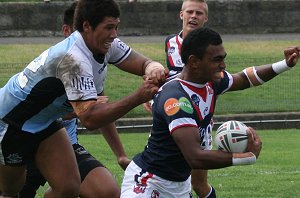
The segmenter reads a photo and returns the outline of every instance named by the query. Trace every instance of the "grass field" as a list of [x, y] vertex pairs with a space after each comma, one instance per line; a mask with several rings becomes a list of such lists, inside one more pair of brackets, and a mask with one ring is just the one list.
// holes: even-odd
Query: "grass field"
[[[263, 86], [257, 87], [243, 91], [228, 93], [221, 96], [222, 102], [217, 105], [216, 114], [250, 113], [257, 112], [279, 112], [300, 111], [300, 105], [294, 105], [299, 103], [300, 89], [297, 88], [300, 83], [300, 70], [298, 65], [293, 70], [282, 74], [270, 82], [265, 83]], [[299, 45], [300, 41], [257, 41], [237, 42], [233, 41], [223, 43], [228, 54], [226, 62], [228, 72], [234, 72], [240, 71], [245, 67], [270, 63], [283, 59], [283, 50], [288, 46]], [[0, 45], [0, 87], [2, 87], [9, 77], [23, 68], [36, 56], [49, 47], [48, 45]], [[141, 78], [121, 71], [112, 65], [109, 64], [107, 80], [105, 86], [105, 92], [110, 98], [112, 102], [128, 94], [138, 87], [142, 82]], [[153, 59], [165, 64], [164, 47], [162, 43], [129, 43], [130, 46], [137, 51], [144, 54]], [[147, 112], [140, 106], [128, 113], [125, 117], [141, 117], [148, 116]]]
[[[300, 198], [300, 156], [299, 149], [300, 131], [293, 129], [288, 130], [268, 130], [258, 131], [263, 143], [263, 148], [259, 158], [255, 165], [230, 167], [222, 169], [214, 170], [209, 170], [209, 181], [216, 189], [218, 197], [223, 198], [296, 198]], [[97, 158], [101, 160], [114, 175], [120, 185], [123, 175], [123, 170], [118, 166], [115, 158], [112, 152], [109, 148], [102, 135], [79, 135], [79, 142]], [[137, 153], [142, 151], [147, 141], [148, 133], [131, 133], [125, 134], [121, 133], [120, 136], [128, 156], [131, 158]], [[38, 197], [42, 197], [45, 188], [40, 188]]]

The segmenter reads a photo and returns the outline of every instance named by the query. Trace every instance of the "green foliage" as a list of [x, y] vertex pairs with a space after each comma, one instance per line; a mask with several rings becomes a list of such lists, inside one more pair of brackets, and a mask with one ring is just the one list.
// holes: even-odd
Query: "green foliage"
[[[261, 198], [273, 197], [280, 198], [288, 197], [293, 198], [299, 197], [300, 193], [300, 166], [299, 168], [300, 161], [299, 146], [300, 134], [299, 130], [292, 129], [290, 130], [268, 130], [258, 131], [263, 143], [263, 149], [256, 164], [248, 166], [238, 166], [209, 171], [209, 182], [215, 187], [218, 197], [227, 198], [237, 197], [250, 198], [254, 197]], [[115, 157], [105, 141], [102, 135], [79, 135], [79, 142], [91, 153], [98, 159], [105, 164], [115, 177], [120, 186], [124, 172], [118, 165]], [[147, 142], [148, 137], [148, 133], [129, 133], [125, 134], [121, 133], [120, 136], [128, 156], [131, 158], [136, 154], [142, 151]], [[46, 187], [39, 189], [39, 197], [41, 197]]]

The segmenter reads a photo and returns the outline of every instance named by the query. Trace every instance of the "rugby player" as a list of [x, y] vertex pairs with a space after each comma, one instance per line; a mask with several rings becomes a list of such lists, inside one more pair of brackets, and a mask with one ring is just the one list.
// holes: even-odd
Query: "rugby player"
[[[26, 176], [26, 163], [33, 160], [51, 187], [51, 191], [44, 197], [79, 197], [81, 180], [73, 149], [65, 129], [57, 120], [72, 112], [79, 118], [81, 123], [89, 130], [97, 129], [111, 123], [121, 117], [133, 108], [151, 99], [158, 89], [159, 84], [163, 83], [167, 72], [162, 65], [136, 52], [116, 37], [119, 23], [120, 10], [118, 4], [113, 0], [80, 0], [76, 8], [74, 22], [75, 31], [69, 37], [46, 50], [29, 64], [23, 71], [14, 75], [0, 91], [0, 144], [1, 148], [0, 165], [0, 189], [2, 197], [15, 197], [24, 185]], [[138, 75], [145, 76], [143, 84], [131, 94], [113, 103], [102, 103], [97, 101], [97, 95], [103, 91], [103, 83], [105, 79], [108, 63], [114, 64], [122, 70]]]

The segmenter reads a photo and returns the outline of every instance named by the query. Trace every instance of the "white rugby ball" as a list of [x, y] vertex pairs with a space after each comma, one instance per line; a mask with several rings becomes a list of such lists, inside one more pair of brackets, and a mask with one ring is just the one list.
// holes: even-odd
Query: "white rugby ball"
[[246, 151], [247, 146], [248, 142], [248, 138], [246, 130], [249, 128], [243, 123], [235, 120], [225, 122], [217, 129], [215, 137], [215, 143], [217, 147], [218, 150], [220, 150], [228, 152], [232, 152], [241, 153]]

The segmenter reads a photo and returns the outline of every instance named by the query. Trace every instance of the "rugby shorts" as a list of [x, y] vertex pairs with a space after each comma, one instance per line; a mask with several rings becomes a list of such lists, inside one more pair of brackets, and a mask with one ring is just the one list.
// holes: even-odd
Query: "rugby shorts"
[[150, 173], [143, 170], [132, 161], [131, 162], [126, 169], [125, 173], [121, 188], [121, 198], [180, 198], [192, 198], [191, 185], [191, 175], [187, 180], [182, 182], [178, 182], [167, 180]]
[[104, 165], [90, 154], [84, 147], [79, 144], [74, 144], [72, 145], [74, 150], [77, 162], [77, 163], [81, 177], [81, 181], [83, 181], [89, 172], [94, 169], [98, 167], [104, 167]]
[[6, 123], [2, 120], [0, 120], [0, 163], [4, 165], [16, 166], [25, 165], [29, 161], [33, 161], [39, 145], [42, 141], [56, 132], [60, 129], [64, 127], [62, 124], [56, 121], [52, 123], [45, 129], [37, 133], [32, 133], [21, 130], [10, 125]]

